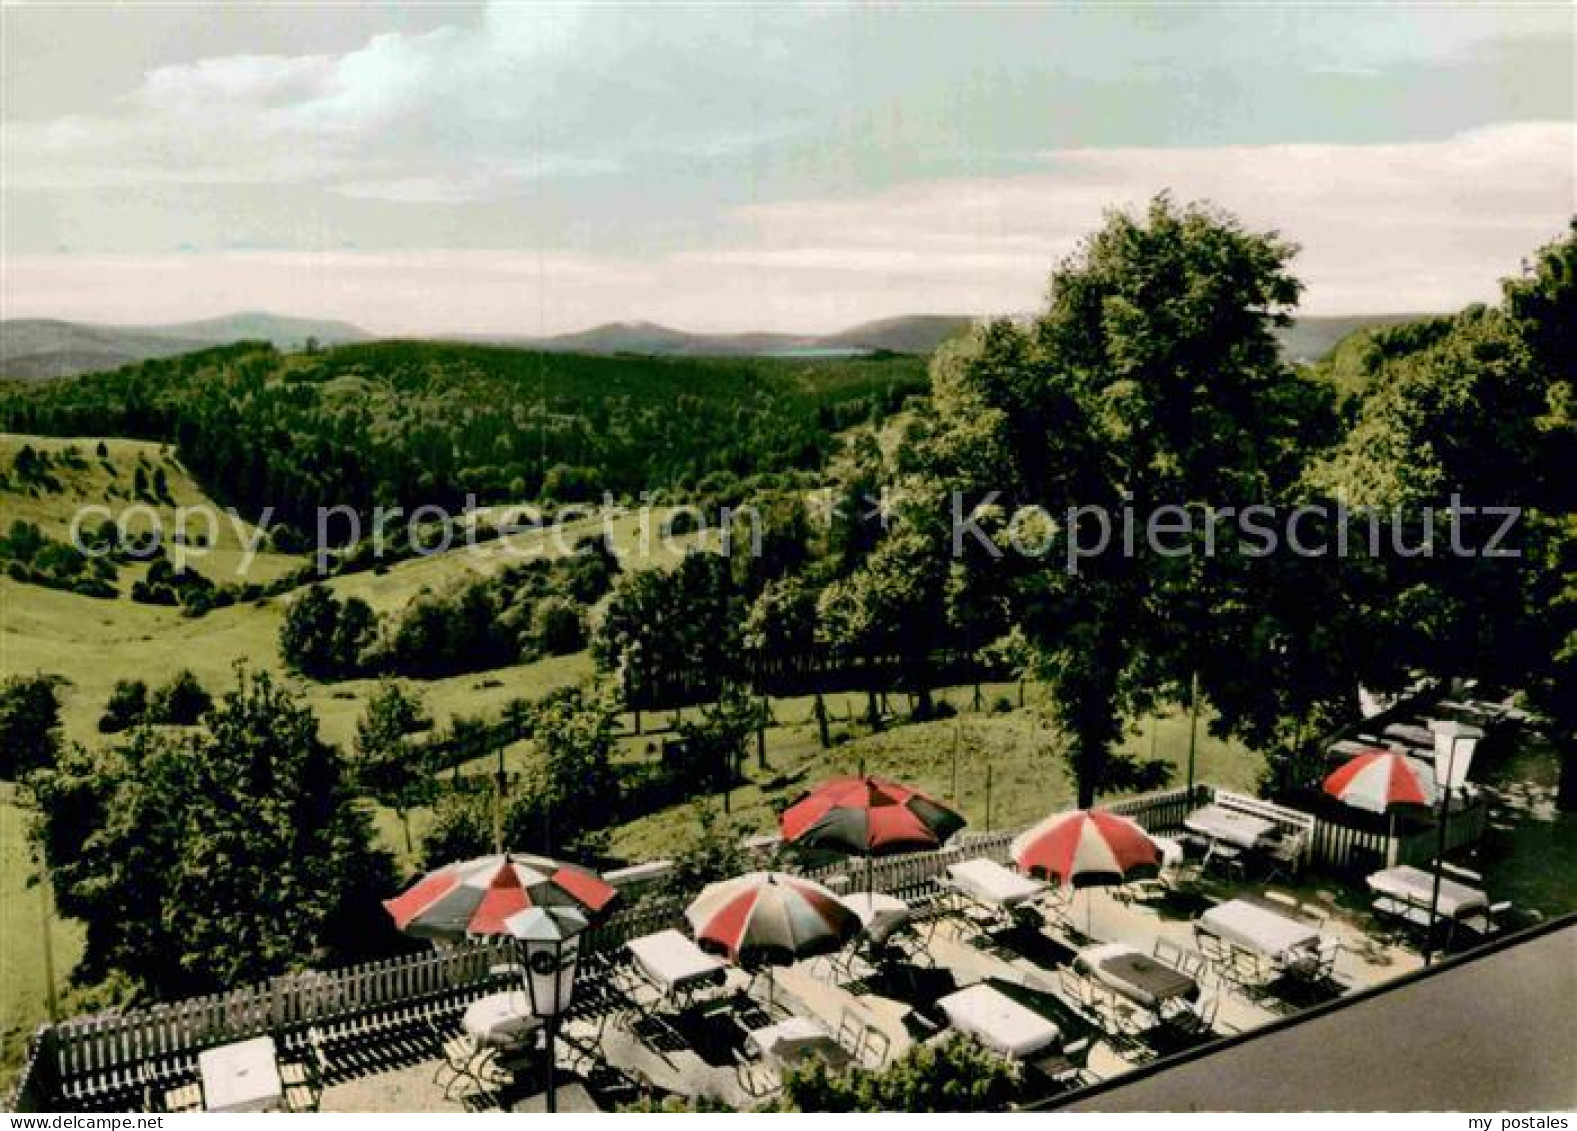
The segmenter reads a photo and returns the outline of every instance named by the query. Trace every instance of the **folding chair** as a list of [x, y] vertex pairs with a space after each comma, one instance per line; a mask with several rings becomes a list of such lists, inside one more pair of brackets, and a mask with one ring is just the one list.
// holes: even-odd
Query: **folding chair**
[[485, 1090], [487, 1085], [481, 1073], [490, 1054], [480, 1047], [470, 1035], [462, 1030], [448, 1030], [429, 1019], [427, 1026], [438, 1052], [438, 1063], [432, 1078], [433, 1086], [442, 1088], [442, 1093], [446, 1102], [454, 1097], [457, 1087], [468, 1082], [475, 1091]]
[[1234, 972], [1234, 980], [1240, 987], [1245, 988], [1262, 983], [1266, 976], [1265, 966], [1261, 956], [1257, 952], [1235, 945], [1231, 945], [1231, 967]]
[[1184, 951], [1180, 945], [1166, 938], [1158, 936], [1154, 941], [1152, 953], [1156, 959], [1166, 965], [1178, 967]]

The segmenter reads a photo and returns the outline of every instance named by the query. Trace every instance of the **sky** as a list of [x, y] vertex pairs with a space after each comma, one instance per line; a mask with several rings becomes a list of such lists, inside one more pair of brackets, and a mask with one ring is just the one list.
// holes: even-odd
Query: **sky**
[[0, 292], [5, 316], [155, 324], [248, 309], [349, 320], [377, 333], [548, 334], [610, 321], [651, 320], [688, 329], [822, 331], [905, 313], [1021, 313], [1042, 305], [1049, 270], [1115, 207], [1134, 207], [1163, 189], [1182, 200], [1208, 199], [1299, 244], [1305, 313], [1437, 312], [1495, 297], [1497, 282], [1577, 213], [1577, 7], [1555, 4], [926, 5], [80, 4], [0, 5]]

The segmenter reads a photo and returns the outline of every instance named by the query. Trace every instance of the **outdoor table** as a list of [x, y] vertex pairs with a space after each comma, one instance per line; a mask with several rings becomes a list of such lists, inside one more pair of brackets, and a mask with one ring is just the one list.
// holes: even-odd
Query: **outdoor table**
[[1300, 952], [1314, 951], [1320, 943], [1320, 933], [1315, 925], [1286, 916], [1248, 899], [1236, 899], [1212, 907], [1201, 916], [1200, 923], [1204, 928], [1223, 940], [1263, 955], [1278, 963], [1296, 960]]
[[908, 905], [896, 897], [882, 893], [860, 892], [843, 898], [843, 902], [860, 920], [864, 934], [875, 943], [883, 942], [908, 922], [912, 914]]
[[697, 944], [677, 930], [670, 929], [629, 940], [626, 944], [641, 972], [667, 995], [684, 994], [700, 987], [723, 981], [727, 965], [720, 959], [701, 950]]
[[[1374, 873], [1367, 878], [1367, 883], [1374, 891], [1420, 908], [1428, 908], [1432, 899], [1434, 874], [1410, 865], [1402, 865]], [[1488, 909], [1488, 897], [1484, 892], [1457, 881], [1442, 877], [1440, 882], [1438, 912], [1443, 918], [1460, 919]]]
[[749, 1040], [767, 1061], [782, 1069], [814, 1057], [820, 1058], [833, 1070], [847, 1066], [853, 1058], [821, 1024], [809, 1018], [798, 1016], [792, 1016], [783, 1021], [751, 1032]]
[[1183, 821], [1186, 828], [1207, 838], [1243, 848], [1253, 848], [1275, 828], [1274, 822], [1212, 804], [1192, 813]]
[[199, 1054], [198, 1061], [202, 1083], [205, 1110], [214, 1112], [248, 1112], [268, 1110], [279, 1105], [283, 1096], [283, 1087], [277, 1063], [275, 1043], [271, 1037], [264, 1036], [253, 1039], [208, 1049]]
[[976, 901], [1004, 909], [1008, 909], [1035, 898], [1048, 888], [1045, 882], [1023, 876], [987, 858], [979, 858], [947, 866], [947, 873], [953, 887]]
[[513, 990], [485, 996], [472, 1003], [466, 1010], [462, 1022], [463, 1028], [481, 1047], [496, 1048], [511, 1048], [520, 1044], [542, 1024], [541, 1019], [532, 1013], [527, 995], [524, 990]]
[[1434, 747], [1434, 733], [1427, 727], [1401, 723], [1394, 723], [1384, 727], [1383, 735], [1413, 746], [1432, 751]]
[[1161, 857], [1160, 869], [1164, 870], [1176, 867], [1184, 862], [1185, 855], [1183, 845], [1176, 839], [1159, 835], [1151, 835], [1150, 839], [1160, 851]]
[[1145, 1009], [1155, 1010], [1163, 1003], [1174, 999], [1195, 1000], [1199, 993], [1199, 986], [1192, 977], [1160, 962], [1125, 943], [1115, 942], [1090, 947], [1078, 953], [1075, 960], [1076, 967]]
[[978, 983], [940, 999], [937, 1003], [955, 1030], [973, 1036], [989, 1047], [1013, 1057], [1024, 1058], [1057, 1042], [1062, 1034], [1053, 1022], [985, 983]]

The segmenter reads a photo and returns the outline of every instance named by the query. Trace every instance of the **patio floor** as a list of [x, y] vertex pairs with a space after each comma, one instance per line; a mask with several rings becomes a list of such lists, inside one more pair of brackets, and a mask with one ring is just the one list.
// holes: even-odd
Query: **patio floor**
[[[1149, 954], [1158, 938], [1195, 950], [1191, 907], [1168, 911], [1120, 901], [1105, 889], [1087, 889], [1076, 896], [1069, 916], [1078, 931], [1018, 929], [998, 938], [1012, 946], [984, 943], [962, 919], [941, 921], [927, 946], [936, 968], [924, 993], [930, 998], [993, 977], [1058, 992], [1057, 968], [1091, 940], [1126, 942]], [[586, 1022], [566, 1026], [566, 1036], [595, 1052], [624, 1078], [657, 1098], [670, 1094], [748, 1108], [762, 1103], [772, 1082], [745, 1075], [689, 1024], [664, 1029], [647, 1022], [614, 1022], [598, 1031]], [[916, 1040], [904, 1022], [911, 1005], [882, 994], [885, 984], [859, 966], [847, 976], [833, 976], [829, 961], [817, 958], [775, 971], [770, 995], [777, 1011], [816, 1019], [835, 1034], [849, 1016], [885, 1037], [891, 1057], [900, 1054]], [[322, 1111], [371, 1111], [542, 1110], [542, 1080], [521, 1078], [500, 1092], [447, 1097], [433, 1081], [439, 1060], [418, 1055], [328, 1086], [321, 1097]], [[1331, 916], [1321, 932], [1342, 942], [1334, 978], [1346, 991], [1377, 985], [1422, 966], [1418, 954], [1379, 939], [1370, 920], [1336, 884], [1300, 889], [1299, 897]], [[1299, 1007], [1274, 999], [1258, 1000], [1221, 988], [1217, 1029], [1249, 1031]], [[1088, 1064], [1089, 1074], [1105, 1080], [1131, 1070], [1146, 1055], [1124, 1039], [1107, 1039], [1096, 1045]], [[597, 1110], [599, 1089], [567, 1069], [568, 1056], [561, 1053], [559, 1110]], [[1265, 890], [1262, 884], [1212, 883], [1201, 890], [1215, 902]], [[744, 974], [731, 970], [729, 989], [743, 992], [750, 983]], [[760, 1002], [765, 985], [758, 979], [750, 989]]]

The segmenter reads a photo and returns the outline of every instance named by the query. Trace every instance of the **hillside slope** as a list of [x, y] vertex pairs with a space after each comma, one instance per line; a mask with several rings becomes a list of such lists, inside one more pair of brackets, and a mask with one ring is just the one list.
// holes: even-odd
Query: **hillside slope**
[[310, 338], [325, 346], [367, 340], [370, 336], [351, 324], [261, 313], [242, 313], [197, 321], [152, 326], [92, 324], [50, 319], [11, 319], [0, 322], [0, 377], [36, 380], [102, 371], [141, 361], [174, 356], [240, 340], [266, 341], [282, 350], [301, 349]]

